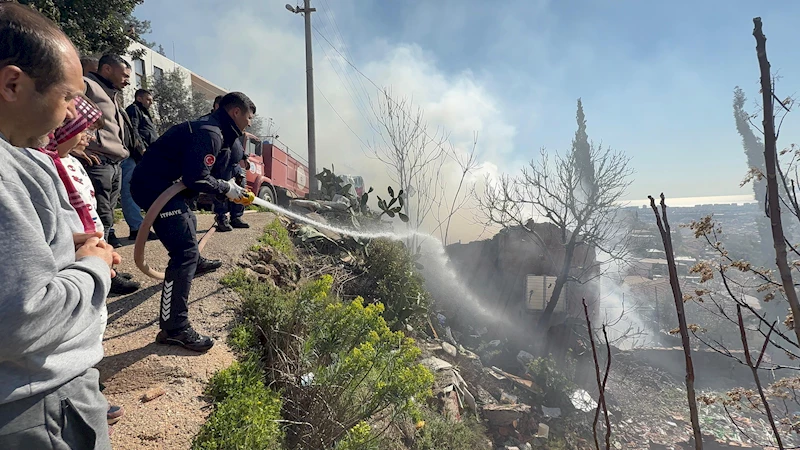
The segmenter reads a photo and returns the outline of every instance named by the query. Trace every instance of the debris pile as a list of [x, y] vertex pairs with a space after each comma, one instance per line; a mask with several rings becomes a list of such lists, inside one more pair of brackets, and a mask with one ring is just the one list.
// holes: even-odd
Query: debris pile
[[[440, 410], [453, 421], [476, 419], [486, 425], [495, 446], [508, 449], [519, 449], [548, 448], [546, 443], [550, 436], [550, 430], [561, 417], [561, 409], [537, 406], [534, 400], [543, 394], [542, 389], [528, 376], [514, 374], [495, 366], [485, 367], [477, 354], [461, 346], [457, 346], [433, 337], [420, 345], [425, 356], [421, 363], [434, 373], [436, 379], [435, 394]], [[531, 355], [523, 353], [520, 357], [524, 360]]]
[[[425, 330], [418, 329], [413, 331], [423, 352], [421, 363], [435, 375], [434, 402], [439, 411], [453, 422], [476, 421], [486, 426], [494, 449], [594, 448], [592, 426], [598, 397], [594, 380], [592, 362], [579, 324], [570, 324], [570, 338], [559, 343], [579, 361], [570, 391], [554, 396], [551, 387], [538, 382], [529, 369], [537, 359], [530, 348], [520, 348], [519, 343], [498, 334], [479, 323], [459, 324], [440, 313], [432, 315]], [[612, 367], [606, 391], [606, 398], [612, 425], [611, 446], [616, 449], [690, 448], [691, 427], [686, 412], [686, 397], [681, 378], [649, 362], [646, 354], [612, 348]], [[305, 224], [286, 221], [286, 225], [301, 253], [299, 262], [268, 246], [251, 249], [241, 264], [252, 276], [283, 288], [295, 288], [302, 276], [313, 277], [316, 271], [327, 273], [338, 267], [344, 274], [342, 278], [357, 278], [362, 268], [365, 242]], [[707, 448], [763, 448], [759, 444], [770, 442], [769, 427], [763, 419], [751, 417], [740, 411], [729, 411], [736, 421], [734, 425], [720, 404], [701, 407], [701, 419]], [[341, 211], [324, 202], [294, 202], [297, 207], [308, 207], [307, 215], [319, 222], [342, 219]], [[602, 416], [598, 428], [598, 436], [605, 433]], [[350, 208], [346, 214], [357, 222]]]

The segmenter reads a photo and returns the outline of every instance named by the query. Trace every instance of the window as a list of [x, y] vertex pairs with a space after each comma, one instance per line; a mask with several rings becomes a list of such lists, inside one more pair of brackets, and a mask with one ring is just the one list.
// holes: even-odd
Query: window
[[143, 88], [145, 83], [146, 77], [144, 61], [138, 58], [134, 60], [135, 84], [136, 88]]
[[154, 78], [156, 79], [160, 79], [163, 75], [163, 69], [159, 68], [161, 67], [153, 66], [154, 74]]

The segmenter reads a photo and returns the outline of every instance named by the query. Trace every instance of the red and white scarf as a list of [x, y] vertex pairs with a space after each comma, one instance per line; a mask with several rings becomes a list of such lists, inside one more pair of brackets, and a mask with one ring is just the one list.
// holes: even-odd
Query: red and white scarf
[[101, 117], [102, 112], [80, 97], [75, 97], [76, 117], [55, 130], [50, 136], [50, 141], [46, 148], [38, 148], [40, 152], [47, 154], [53, 160], [59, 176], [66, 189], [71, 206], [76, 210], [86, 233], [94, 233], [96, 229], [89, 208], [74, 185], [56, 150], [59, 145], [71, 139], [88, 128]]

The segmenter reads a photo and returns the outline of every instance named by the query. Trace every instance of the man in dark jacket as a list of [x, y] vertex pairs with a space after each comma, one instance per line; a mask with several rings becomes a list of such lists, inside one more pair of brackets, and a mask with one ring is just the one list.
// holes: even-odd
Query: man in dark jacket
[[[135, 240], [137, 236], [143, 220], [141, 209], [132, 198], [130, 192], [130, 181], [134, 170], [147, 148], [157, 140], [158, 134], [151, 118], [149, 109], [153, 102], [152, 94], [144, 89], [138, 89], [135, 94], [135, 102], [128, 106], [125, 111], [130, 120], [130, 125], [133, 130], [132, 135], [139, 140], [131, 151], [130, 157], [121, 163], [122, 173], [121, 201], [123, 215], [130, 229], [129, 240]], [[153, 239], [157, 236], [150, 231], [148, 239]]]
[[[222, 232], [228, 232], [233, 230], [233, 228], [248, 228], [251, 226], [242, 220], [245, 209], [244, 205], [230, 201], [226, 198], [215, 197], [213, 200], [213, 208], [216, 215], [217, 227], [217, 231]], [[226, 161], [222, 164], [214, 166], [220, 168], [213, 173], [215, 177], [226, 180], [234, 178], [237, 185], [246, 188], [246, 173], [240, 164], [241, 160], [246, 160], [242, 140], [251, 138], [248, 132], [246, 135], [236, 140], [231, 147]], [[228, 212], [230, 215], [230, 220], [227, 219]]]
[[190, 325], [188, 317], [188, 301], [192, 278], [197, 275], [215, 270], [222, 265], [221, 261], [207, 260], [199, 255], [196, 233], [196, 218], [187, 204], [186, 197], [202, 192], [214, 195], [223, 195], [232, 200], [244, 199], [245, 190], [231, 181], [220, 180], [211, 175], [217, 165], [225, 162], [228, 156], [221, 149], [229, 148], [249, 125], [257, 108], [247, 96], [239, 92], [233, 92], [224, 96], [217, 111], [208, 117], [173, 126], [148, 148], [133, 174], [131, 188], [134, 200], [145, 209], [150, 208], [159, 195], [181, 178], [187, 188], [184, 195], [178, 194], [166, 203], [155, 220], [153, 227], [169, 253], [170, 259], [165, 273], [159, 314], [161, 330], [156, 337], [157, 343], [182, 346], [193, 351], [204, 352], [213, 347], [213, 339], [196, 332]]

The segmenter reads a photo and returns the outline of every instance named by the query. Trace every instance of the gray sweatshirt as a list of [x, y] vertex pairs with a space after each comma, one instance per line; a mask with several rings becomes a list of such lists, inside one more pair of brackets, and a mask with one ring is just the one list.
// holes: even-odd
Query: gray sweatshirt
[[18, 400], [60, 386], [98, 363], [103, 355], [101, 338], [105, 323], [105, 300], [111, 284], [109, 266], [100, 257], [86, 257], [76, 261], [72, 233], [76, 231], [71, 224], [74, 213], [52, 162], [46, 155], [13, 147], [0, 134], [0, 251], [5, 259], [0, 267], [0, 404]]

